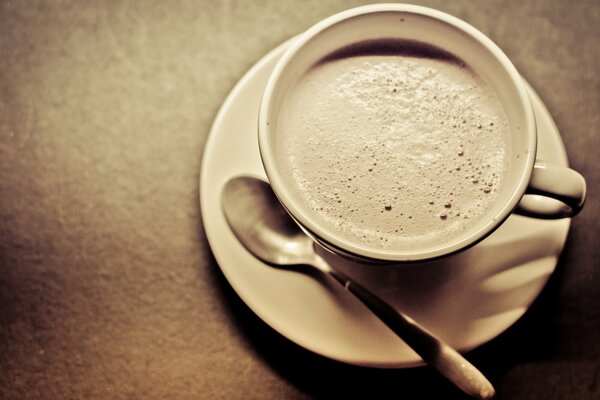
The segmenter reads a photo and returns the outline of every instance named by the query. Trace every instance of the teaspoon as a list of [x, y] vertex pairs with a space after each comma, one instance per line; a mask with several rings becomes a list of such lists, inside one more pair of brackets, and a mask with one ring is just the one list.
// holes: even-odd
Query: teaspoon
[[341, 272], [333, 269], [315, 250], [313, 240], [304, 233], [279, 202], [268, 183], [252, 177], [237, 177], [227, 181], [222, 194], [222, 206], [228, 224], [237, 238], [248, 251], [268, 265], [285, 269], [303, 270], [312, 267], [329, 276], [344, 287], [365, 305], [377, 316], [429, 365], [437, 370], [464, 392], [475, 398], [490, 399], [495, 395], [494, 388], [481, 372], [454, 349], [406, 315], [400, 312], [370, 291]]

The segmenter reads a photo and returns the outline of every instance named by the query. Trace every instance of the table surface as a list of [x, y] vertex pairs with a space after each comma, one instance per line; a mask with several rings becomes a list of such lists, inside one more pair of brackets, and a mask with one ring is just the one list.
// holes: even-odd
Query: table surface
[[[205, 237], [198, 201], [198, 180], [202, 154], [212, 121], [228, 93], [245, 71], [273, 47], [327, 16], [363, 2], [351, 1], [63, 1], [0, 1], [0, 285], [0, 398], [229, 398], [287, 398], [387, 397], [462, 398], [459, 392], [430, 369], [380, 370], [345, 365], [317, 356], [287, 341], [256, 317], [237, 296], [219, 270]], [[468, 21], [496, 41], [542, 97], [560, 129], [572, 166], [586, 177], [589, 191], [586, 207], [574, 221], [556, 272], [526, 315], [499, 337], [466, 355], [492, 380], [501, 399], [587, 399], [600, 397], [600, 286], [598, 173], [597, 153], [600, 149], [600, 3], [593, 1], [431, 1], [416, 2], [446, 11]]]

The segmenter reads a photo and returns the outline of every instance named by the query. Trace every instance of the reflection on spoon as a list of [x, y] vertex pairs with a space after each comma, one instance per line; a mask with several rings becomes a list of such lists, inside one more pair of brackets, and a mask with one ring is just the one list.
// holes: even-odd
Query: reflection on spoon
[[262, 261], [274, 267], [304, 271], [311, 267], [316, 271], [329, 276], [344, 287], [364, 304], [376, 315], [428, 364], [437, 370], [466, 393], [474, 397], [484, 399], [492, 398], [495, 392], [490, 382], [477, 369], [455, 350], [429, 332], [409, 317], [403, 314], [341, 272], [334, 270], [315, 252], [314, 243], [299, 227], [283, 208], [267, 183], [253, 177], [237, 177], [227, 182], [222, 192], [222, 205], [225, 216], [230, 227], [237, 238], [251, 253]]

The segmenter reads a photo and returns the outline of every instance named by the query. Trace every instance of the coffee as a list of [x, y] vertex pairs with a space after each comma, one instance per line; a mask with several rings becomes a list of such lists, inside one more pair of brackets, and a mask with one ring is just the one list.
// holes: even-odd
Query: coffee
[[312, 67], [288, 92], [281, 106], [277, 123], [277, 164], [297, 204], [322, 228], [343, 239], [362, 246], [402, 251], [426, 249], [449, 243], [489, 216], [487, 212], [497, 197], [508, 169], [511, 135], [506, 115], [495, 93], [482, 78], [460, 59], [434, 48], [411, 42], [369, 42], [334, 53]]

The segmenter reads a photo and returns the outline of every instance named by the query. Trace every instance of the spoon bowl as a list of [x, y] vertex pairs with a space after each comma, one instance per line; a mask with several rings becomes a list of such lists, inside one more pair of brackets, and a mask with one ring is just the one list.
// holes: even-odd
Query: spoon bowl
[[299, 227], [277, 200], [269, 185], [257, 179], [249, 177], [240, 177], [228, 181], [224, 188], [222, 199], [222, 206], [228, 223], [237, 238], [253, 255], [269, 265], [280, 267], [299, 265], [312, 262], [313, 242]]

